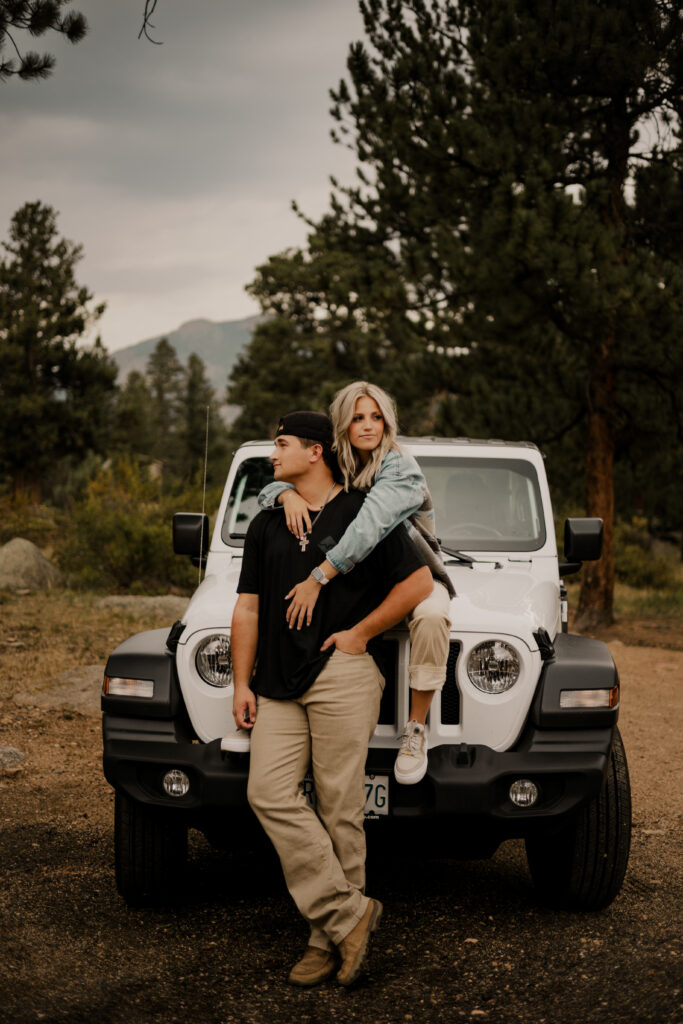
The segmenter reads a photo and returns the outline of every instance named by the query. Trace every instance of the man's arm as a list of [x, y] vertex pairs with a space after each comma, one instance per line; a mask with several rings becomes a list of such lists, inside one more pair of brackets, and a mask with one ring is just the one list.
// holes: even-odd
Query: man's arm
[[253, 726], [256, 716], [256, 701], [254, 693], [249, 687], [255, 662], [258, 642], [259, 600], [258, 594], [240, 593], [233, 613], [231, 631], [231, 645], [233, 665], [234, 692], [233, 703], [233, 714], [238, 728], [250, 730]]
[[422, 566], [393, 587], [381, 604], [351, 629], [332, 634], [323, 644], [321, 650], [325, 650], [333, 645], [345, 653], [354, 654], [363, 653], [369, 640], [400, 622], [418, 604], [429, 596], [433, 587], [433, 577], [427, 566]]

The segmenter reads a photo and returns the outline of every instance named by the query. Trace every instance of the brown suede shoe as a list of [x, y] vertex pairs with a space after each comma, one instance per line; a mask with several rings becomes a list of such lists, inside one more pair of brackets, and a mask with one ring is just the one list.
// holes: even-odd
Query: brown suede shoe
[[337, 976], [337, 980], [341, 986], [350, 986], [357, 980], [363, 969], [368, 953], [370, 936], [377, 928], [380, 922], [383, 909], [382, 905], [379, 901], [371, 899], [362, 918], [347, 936], [343, 939], [338, 948], [342, 958], [342, 964]]
[[289, 983], [297, 986], [306, 987], [317, 985], [331, 976], [339, 967], [339, 958], [335, 951], [322, 949], [318, 947], [308, 946], [305, 951], [303, 956], [294, 966], [290, 972], [288, 979]]

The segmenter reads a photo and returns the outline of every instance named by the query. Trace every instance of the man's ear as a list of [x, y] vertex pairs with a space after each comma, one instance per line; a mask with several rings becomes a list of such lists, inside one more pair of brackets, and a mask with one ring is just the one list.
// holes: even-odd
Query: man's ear
[[316, 463], [322, 459], [323, 453], [323, 448], [322, 444], [316, 443], [307, 449], [309, 454], [309, 462], [312, 464]]

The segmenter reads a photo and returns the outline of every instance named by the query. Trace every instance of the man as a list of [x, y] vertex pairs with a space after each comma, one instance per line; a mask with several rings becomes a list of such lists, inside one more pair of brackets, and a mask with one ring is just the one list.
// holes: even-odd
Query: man
[[[321, 555], [337, 542], [363, 502], [363, 494], [344, 491], [333, 477], [332, 426], [324, 414], [302, 411], [283, 416], [277, 431], [272, 459], [275, 479], [293, 483], [314, 512], [311, 529], [301, 540], [288, 531], [284, 514], [262, 511], [249, 527], [231, 629], [235, 688], [233, 711], [238, 728], [252, 729], [248, 800], [279, 854], [289, 891], [311, 927], [305, 955], [290, 971], [290, 983], [309, 987], [337, 973], [339, 984], [350, 986], [362, 972], [371, 933], [379, 923], [382, 904], [365, 896], [364, 771], [368, 743], [376, 726], [384, 681], [371, 653], [373, 638], [400, 620], [432, 590], [432, 578], [402, 526], [393, 531], [354, 571], [336, 579], [333, 594], [323, 588], [310, 627], [289, 629], [285, 616], [288, 591], [320, 563]], [[318, 814], [308, 806], [301, 785], [310, 766], [313, 774]]]

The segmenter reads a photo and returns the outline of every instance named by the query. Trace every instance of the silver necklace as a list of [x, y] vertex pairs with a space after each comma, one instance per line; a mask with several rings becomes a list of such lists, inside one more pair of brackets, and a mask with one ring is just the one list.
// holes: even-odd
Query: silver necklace
[[335, 481], [327, 494], [320, 508], [311, 521], [311, 529], [305, 533], [299, 540], [299, 543], [301, 552], [305, 552], [309, 542], [309, 536], [311, 535], [314, 526], [331, 497], [337, 485]]

